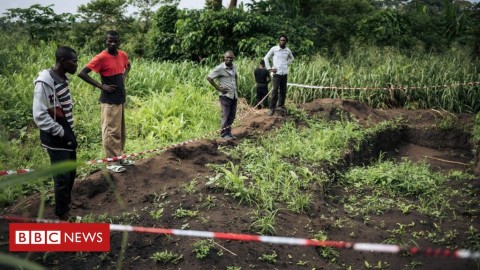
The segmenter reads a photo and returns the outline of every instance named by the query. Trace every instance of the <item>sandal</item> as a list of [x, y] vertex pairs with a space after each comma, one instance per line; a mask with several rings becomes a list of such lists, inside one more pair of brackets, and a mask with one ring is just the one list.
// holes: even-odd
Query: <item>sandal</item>
[[124, 167], [120, 165], [108, 165], [106, 168], [111, 171], [116, 173], [120, 173], [125, 171], [126, 170], [125, 167]]
[[135, 164], [135, 161], [130, 160], [126, 159], [122, 159], [121, 161], [120, 159], [120, 165], [123, 166], [131, 166]]

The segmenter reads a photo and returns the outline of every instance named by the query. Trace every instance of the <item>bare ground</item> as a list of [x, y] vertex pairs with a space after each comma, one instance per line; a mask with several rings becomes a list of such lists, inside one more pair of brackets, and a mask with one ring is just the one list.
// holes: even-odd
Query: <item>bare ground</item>
[[[260, 110], [235, 125], [233, 132], [239, 139], [235, 141], [203, 140], [175, 148], [150, 158], [139, 160], [123, 174], [109, 174], [116, 191], [125, 203], [122, 208], [103, 171], [98, 171], [76, 181], [73, 193], [74, 200], [72, 214], [81, 216], [106, 214], [110, 217], [117, 216], [123, 221], [139, 226], [241, 233], [252, 234], [250, 214], [254, 208], [225, 195], [221, 190], [208, 188], [205, 184], [212, 173], [205, 165], [212, 163], [226, 163], [231, 159], [219, 150], [219, 146], [234, 147], [243, 139], [255, 137], [282, 125], [291, 116], [275, 114], [271, 117], [266, 115], [266, 111]], [[350, 250], [339, 250], [339, 257], [334, 263], [321, 256], [322, 248], [232, 241], [216, 240], [215, 251], [203, 260], [197, 259], [192, 251], [192, 244], [200, 239], [185, 237], [130, 233], [122, 269], [224, 269], [234, 266], [244, 269], [346, 269], [367, 269], [365, 261], [382, 269], [480, 269], [478, 261], [447, 258], [362, 252]], [[299, 106], [312, 117], [320, 117], [334, 120], [340, 117], [348, 117], [364, 126], [371, 126], [383, 120], [401, 118], [407, 123], [404, 130], [391, 134], [379, 134], [374, 142], [364, 147], [363, 151], [348, 153], [337, 170], [346, 170], [349, 166], [366, 164], [382, 150], [398, 160], [405, 157], [415, 162], [427, 161], [436, 171], [447, 172], [451, 170], [471, 171], [472, 153], [469, 130], [472, 126], [474, 115], [449, 113], [432, 110], [407, 111], [402, 109], [376, 110], [356, 101], [323, 99]], [[415, 230], [433, 231], [436, 226], [441, 226], [443, 231], [454, 230], [459, 232], [451, 244], [460, 247], [467, 241], [468, 226], [473, 223], [480, 230], [480, 220], [478, 211], [473, 213], [463, 210], [460, 203], [450, 202], [455, 208], [450, 219], [438, 221], [414, 211], [406, 215], [397, 210], [392, 210], [374, 217], [369, 221], [350, 219], [338, 199], [349, 195], [333, 183], [327, 191], [319, 191], [310, 212], [302, 214], [281, 210], [277, 213], [276, 236], [311, 238], [314, 233], [323, 230], [327, 232], [330, 240], [341, 241], [382, 243], [390, 236], [385, 229], [378, 229], [379, 224], [390, 229], [398, 228], [398, 224], [417, 223]], [[51, 269], [112, 269], [118, 267], [122, 238], [122, 233], [111, 233], [111, 253], [32, 253], [28, 258]], [[4, 210], [4, 214], [34, 217], [38, 210], [38, 196], [31, 196]], [[184, 256], [178, 264], [157, 264], [150, 257], [154, 252], [167, 250]], [[8, 223], [0, 220], [0, 251], [8, 252]], [[164, 212], [160, 220], [152, 219], [147, 209], [160, 202], [165, 202]], [[171, 215], [179, 208], [199, 211], [197, 217], [176, 219]], [[457, 128], [442, 129], [437, 127], [446, 119], [455, 119]], [[277, 253], [276, 263], [259, 260], [260, 255]], [[474, 200], [480, 203], [480, 184], [478, 178], [474, 183]], [[415, 239], [420, 248], [439, 247], [425, 240]], [[185, 186], [191, 183], [196, 180], [194, 193], [188, 193]], [[52, 206], [48, 206], [45, 218], [54, 218]], [[349, 220], [342, 227], [334, 226], [335, 221]], [[207, 195], [214, 199], [213, 203], [207, 205]], [[406, 233], [405, 243], [412, 244]]]

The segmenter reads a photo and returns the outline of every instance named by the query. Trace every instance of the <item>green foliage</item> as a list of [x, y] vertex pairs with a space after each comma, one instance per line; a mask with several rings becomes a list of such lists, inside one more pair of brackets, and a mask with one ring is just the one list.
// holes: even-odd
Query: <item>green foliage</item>
[[267, 209], [266, 210], [256, 209], [251, 214], [252, 224], [249, 226], [251, 227], [258, 233], [262, 235], [272, 235], [276, 232], [275, 227], [276, 223], [275, 218], [278, 211], [279, 210], [271, 211]]
[[416, 165], [407, 160], [403, 160], [403, 162], [396, 164], [391, 161], [380, 162], [368, 168], [355, 168], [350, 170], [345, 176], [345, 180], [356, 187], [369, 186], [373, 186], [390, 191], [397, 195], [416, 196], [428, 194], [433, 195], [441, 184], [442, 184], [446, 181], [446, 177], [439, 173], [434, 173], [427, 164]]
[[358, 23], [359, 27], [359, 31], [357, 34], [359, 38], [365, 41], [370, 42], [376, 45], [385, 46], [394, 46], [404, 48], [408, 48], [412, 45], [409, 41], [411, 38], [410, 27], [408, 18], [397, 10], [385, 9], [387, 10], [381, 10], [364, 19]]
[[117, 30], [120, 34], [121, 40], [125, 40], [128, 39], [128, 35], [133, 29], [133, 18], [126, 16], [127, 0], [92, 0], [91, 2], [79, 6], [78, 9], [80, 21], [76, 26], [74, 30], [75, 42], [81, 46], [93, 52], [98, 52], [105, 49], [105, 33], [109, 30]]
[[254, 14], [238, 9], [223, 9], [218, 11], [206, 10], [179, 10], [174, 6], [163, 6], [157, 11], [156, 20], [156, 27], [150, 35], [150, 41], [151, 55], [161, 59], [171, 59], [175, 57], [200, 61], [205, 58], [215, 59], [226, 50], [233, 50], [235, 54], [251, 55], [264, 55], [270, 47], [276, 44], [277, 36], [282, 33], [287, 33], [292, 36], [289, 46], [298, 54], [305, 54], [313, 51], [313, 30], [297, 21], [287, 19], [281, 22], [260, 14]]
[[274, 250], [272, 253], [268, 254], [263, 254], [258, 258], [261, 260], [271, 264], [275, 264], [278, 256], [276, 252]]
[[479, 144], [480, 142], [480, 113], [477, 113], [475, 117], [474, 127], [472, 139], [476, 144]]
[[170, 251], [164, 250], [166, 251], [159, 252], [155, 252], [150, 258], [154, 260], [155, 263], [161, 263], [165, 264], [168, 263], [177, 264], [183, 259], [183, 255], [174, 253]]
[[207, 257], [214, 246], [213, 242], [210, 240], [200, 240], [193, 243], [193, 253], [195, 253], [197, 259], [203, 259]]
[[[338, 250], [335, 249], [331, 247], [316, 247], [319, 251], [320, 256], [329, 261], [333, 263], [337, 260], [340, 255], [338, 251]], [[320, 231], [315, 234], [313, 238], [316, 240], [321, 241], [326, 241], [328, 240], [328, 236], [327, 232], [323, 231]]]
[[146, 56], [156, 59], [163, 60], [173, 60], [179, 57], [173, 49], [176, 41], [175, 30], [175, 25], [177, 21], [180, 12], [177, 7], [177, 5], [164, 5], [159, 8], [156, 12], [154, 16], [154, 24], [148, 36], [146, 52]]
[[272, 233], [273, 229], [275, 213], [278, 204], [285, 204], [288, 209], [295, 212], [304, 212], [309, 211], [314, 198], [319, 190], [323, 190], [329, 179], [325, 173], [317, 171], [316, 167], [337, 162], [350, 145], [355, 145], [363, 139], [364, 133], [358, 129], [354, 123], [329, 123], [308, 121], [308, 127], [299, 131], [293, 123], [286, 123], [274, 133], [266, 135], [259, 140], [254, 141], [243, 141], [233, 150], [229, 151], [232, 158], [241, 160], [240, 164], [216, 165], [211, 165], [218, 173], [210, 179], [207, 185], [224, 189], [232, 196], [238, 198], [240, 202], [255, 203], [267, 213], [262, 212], [257, 214], [252, 225], [257, 230], [264, 232]]
[[36, 4], [26, 8], [19, 8], [7, 9], [6, 16], [6, 22], [10, 22], [16, 25], [21, 29], [23, 28], [27, 31], [30, 38], [30, 42], [36, 43], [41, 40], [44, 41], [51, 41], [57, 39], [63, 39], [62, 35], [65, 33], [60, 30], [66, 31], [71, 27], [75, 20], [75, 16], [69, 13], [56, 14], [51, 7], [54, 5], [44, 6]]
[[0, 253], [0, 265], [11, 266], [12, 268], [16, 267], [24, 269], [33, 270], [43, 270], [47, 269], [40, 265], [30, 261], [26, 259], [21, 259], [8, 254]]
[[177, 209], [176, 209], [175, 213], [172, 215], [174, 219], [178, 219], [186, 217], [195, 217], [198, 215], [198, 211], [196, 209], [195, 211], [193, 210], [184, 209], [181, 207]]

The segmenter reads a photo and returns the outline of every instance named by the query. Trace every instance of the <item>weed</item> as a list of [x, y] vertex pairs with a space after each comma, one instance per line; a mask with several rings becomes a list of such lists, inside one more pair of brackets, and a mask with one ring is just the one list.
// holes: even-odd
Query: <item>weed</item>
[[209, 210], [214, 207], [216, 206], [216, 197], [212, 195], [209, 194], [205, 199], [204, 204], [203, 202], [202, 207], [207, 208], [207, 210]]
[[209, 254], [211, 250], [214, 246], [213, 242], [209, 240], [199, 240], [193, 244], [193, 251], [198, 259], [202, 259], [206, 258]]
[[152, 210], [149, 212], [150, 216], [156, 220], [160, 220], [163, 215], [164, 209], [162, 208], [156, 210]]
[[249, 226], [254, 228], [258, 233], [263, 234], [273, 234], [275, 231], [275, 215], [277, 214], [278, 210], [273, 211], [267, 210], [261, 210], [255, 209], [251, 214], [251, 218], [254, 222]]
[[[339, 251], [334, 249], [335, 248], [327, 247], [317, 247], [317, 250], [322, 258], [324, 258], [333, 263], [334, 261], [335, 263], [339, 256]], [[324, 231], [320, 231], [315, 234], [314, 234], [313, 238], [319, 241], [326, 241], [327, 239], [327, 233]]]
[[175, 218], [173, 219], [178, 219], [186, 217], [195, 217], [198, 215], [198, 211], [183, 209], [180, 205], [180, 208], [176, 209], [175, 213], [172, 216]]
[[198, 184], [196, 180], [194, 178], [190, 183], [182, 185], [185, 190], [187, 194], [192, 194], [196, 192], [196, 185]]
[[258, 258], [261, 260], [271, 264], [275, 264], [276, 262], [277, 257], [277, 253], [274, 251], [270, 254], [263, 254]]
[[163, 264], [170, 263], [177, 264], [183, 259], [183, 255], [174, 253], [170, 251], [164, 250], [166, 251], [159, 252], [155, 252], [150, 258], [154, 260], [155, 263], [165, 263]]

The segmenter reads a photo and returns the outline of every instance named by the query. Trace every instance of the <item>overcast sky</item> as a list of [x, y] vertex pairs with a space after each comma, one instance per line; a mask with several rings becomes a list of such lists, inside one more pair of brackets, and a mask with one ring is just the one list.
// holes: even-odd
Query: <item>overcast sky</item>
[[[85, 4], [91, 2], [91, 0], [0, 0], [0, 17], [8, 8], [27, 8], [34, 4], [40, 4], [43, 6], [47, 6], [51, 4], [54, 4], [53, 8], [56, 13], [76, 13], [78, 5]], [[180, 0], [179, 8], [199, 9], [204, 8], [205, 0]], [[238, 3], [243, 2], [244, 4], [251, 3], [251, 0], [238, 0]], [[223, 5], [228, 5], [229, 0], [223, 0]]]
[[[6, 9], [13, 8], [27, 8], [34, 4], [40, 3], [43, 6], [47, 6], [51, 4], [54, 4], [53, 8], [56, 13], [76, 13], [79, 5], [88, 3], [92, 0], [0, 0], [0, 16], [2, 16]], [[200, 9], [204, 7], [205, 0], [181, 0], [180, 3], [179, 8]], [[239, 5], [242, 1], [245, 5], [247, 3], [251, 3], [251, 0], [238, 0]], [[223, 0], [223, 5], [228, 5], [229, 0]], [[470, 0], [470, 2], [479, 2], [480, 0]]]

